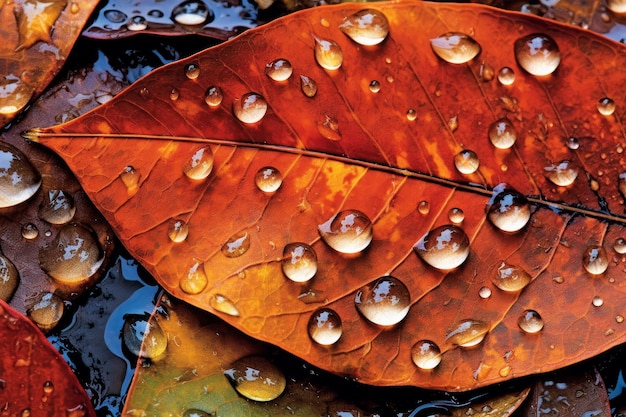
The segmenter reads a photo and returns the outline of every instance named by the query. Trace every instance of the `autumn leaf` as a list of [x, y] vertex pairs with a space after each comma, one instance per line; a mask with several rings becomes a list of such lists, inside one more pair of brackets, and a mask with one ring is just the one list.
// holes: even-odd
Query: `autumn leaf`
[[[64, 125], [26, 133], [61, 154], [129, 251], [174, 295], [214, 313], [248, 334], [286, 349], [318, 367], [374, 385], [409, 385], [450, 390], [466, 390], [525, 375], [551, 370], [586, 359], [624, 341], [624, 294], [623, 107], [620, 74], [613, 70], [625, 64], [624, 46], [577, 29], [533, 17], [474, 5], [382, 3], [364, 11], [363, 5], [342, 5], [297, 13], [151, 74], [99, 109]], [[359, 25], [375, 25], [359, 33]]]

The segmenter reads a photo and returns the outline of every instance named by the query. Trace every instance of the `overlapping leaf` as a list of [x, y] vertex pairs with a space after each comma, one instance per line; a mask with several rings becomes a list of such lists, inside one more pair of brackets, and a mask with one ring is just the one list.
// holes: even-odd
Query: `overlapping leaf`
[[[100, 109], [65, 125], [28, 133], [61, 154], [129, 250], [171, 293], [218, 315], [250, 335], [277, 345], [320, 367], [369, 383], [383, 385], [407, 384], [452, 390], [463, 390], [580, 361], [624, 341], [624, 258], [612, 245], [625, 234], [620, 176], [624, 169], [624, 145], [622, 75], [614, 69], [626, 65], [624, 47], [579, 30], [527, 16], [476, 6], [377, 3], [376, 7], [390, 19], [390, 36], [378, 46], [359, 46], [338, 29], [344, 19], [364, 6], [346, 5], [298, 13], [151, 74]], [[448, 272], [433, 268], [417, 256], [412, 248], [427, 231], [450, 222], [450, 209], [463, 210], [461, 227], [470, 239], [470, 255], [464, 264]], [[410, 291], [410, 310], [404, 320], [393, 327], [370, 324], [354, 305], [361, 288], [388, 273], [402, 281]], [[319, 236], [318, 227], [342, 210], [358, 209], [373, 221], [373, 242], [359, 256], [345, 256], [330, 248]], [[504, 233], [487, 220], [486, 211], [496, 185], [505, 183], [527, 196], [532, 204], [529, 224], [518, 233]], [[516, 64], [513, 41], [539, 31], [553, 37], [561, 51], [561, 64], [553, 75], [535, 78]], [[429, 40], [451, 31], [471, 34], [483, 51], [467, 64], [449, 64], [431, 51]], [[281, 267], [284, 246], [292, 242], [307, 242], [317, 254], [318, 270], [313, 280], [298, 284], [286, 279]], [[343, 333], [333, 346], [319, 346], [307, 335], [310, 316], [320, 307], [332, 308], [341, 318]], [[248, 92], [260, 94], [269, 103], [266, 115], [257, 123], [243, 123], [233, 116], [233, 105]], [[519, 293], [502, 292], [492, 281], [502, 262], [525, 269], [533, 281]], [[461, 348], [448, 334], [467, 318], [486, 323], [487, 337], [475, 348]], [[486, 135], [491, 123], [506, 116], [518, 132], [516, 144], [509, 150], [494, 149]], [[314, 59], [315, 39], [336, 41], [343, 52], [343, 64], [338, 70], [323, 70]], [[434, 341], [443, 351], [440, 365], [428, 372], [413, 364], [411, 350], [421, 340]], [[209, 147], [214, 158], [213, 172], [205, 180], [191, 180], [182, 172], [203, 147]], [[271, 165], [283, 174], [282, 186], [275, 192], [263, 192], [254, 184], [257, 171]], [[595, 244], [607, 255], [608, 268], [599, 275], [583, 269], [584, 253]], [[545, 175], [563, 160], [579, 171], [571, 186], [556, 186]], [[279, 58], [290, 60], [295, 72], [286, 82], [276, 82], [265, 76], [266, 65]], [[455, 169], [454, 156], [467, 148], [476, 151], [481, 165], [475, 174], [462, 174]], [[540, 313], [545, 325], [537, 334], [526, 334], [517, 323], [528, 309]], [[517, 79], [507, 87], [491, 76], [503, 67], [513, 68]], [[174, 224], [188, 226], [188, 237], [179, 243], [167, 237]], [[597, 103], [605, 97], [614, 100], [617, 110], [608, 117], [598, 112]], [[218, 86], [225, 97], [217, 107], [208, 106], [204, 96]], [[314, 98], [301, 91], [302, 75], [318, 83]], [[288, 45], [275, 41], [290, 38]]]

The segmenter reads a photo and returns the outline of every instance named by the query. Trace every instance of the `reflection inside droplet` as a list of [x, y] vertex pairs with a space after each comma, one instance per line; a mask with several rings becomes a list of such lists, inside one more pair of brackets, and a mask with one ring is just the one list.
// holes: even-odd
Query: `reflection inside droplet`
[[481, 52], [481, 47], [473, 38], [466, 34], [458, 32], [448, 32], [430, 40], [431, 46], [436, 55], [445, 61], [450, 63], [457, 64], [465, 63], [471, 60]]
[[553, 183], [558, 186], [568, 186], [573, 184], [578, 174], [578, 169], [570, 160], [564, 160], [557, 164], [553, 164], [549, 166], [544, 168], [545, 174], [548, 179]]
[[608, 116], [613, 114], [615, 110], [616, 106], [614, 100], [610, 99], [612, 98], [605, 97], [599, 100], [597, 104], [597, 108], [599, 113], [605, 116]]
[[205, 96], [205, 102], [209, 107], [214, 108], [219, 106], [222, 102], [224, 97], [222, 89], [218, 86], [212, 86], [207, 89]]
[[514, 190], [507, 188], [506, 184], [501, 184], [493, 188], [494, 194], [488, 206], [488, 218], [494, 226], [503, 231], [512, 233], [520, 231], [528, 224], [531, 214], [530, 206], [526, 198], [521, 194]]
[[539, 332], [543, 328], [544, 324], [543, 320], [540, 315], [536, 311], [532, 310], [525, 310], [522, 314], [518, 319], [518, 324], [520, 328], [525, 332], [530, 334]]
[[237, 119], [244, 123], [251, 124], [259, 122], [266, 114], [268, 106], [267, 102], [263, 96], [254, 92], [244, 93], [241, 98], [233, 101], [233, 113]]
[[168, 341], [167, 336], [157, 322], [153, 320], [149, 320], [146, 315], [127, 314], [125, 317], [122, 333], [124, 344], [131, 353], [138, 357], [153, 359], [157, 358], [163, 354], [167, 348]]
[[189, 178], [193, 180], [202, 180], [208, 177], [212, 171], [214, 159], [211, 148], [207, 146], [208, 147], [203, 147], [196, 150], [187, 161], [183, 167], [184, 174]]
[[73, 197], [69, 194], [61, 190], [49, 190], [43, 197], [42, 202], [37, 213], [41, 219], [53, 224], [64, 224], [70, 222], [75, 215], [76, 209]]
[[282, 175], [279, 170], [271, 166], [267, 166], [258, 170], [255, 176], [255, 183], [258, 189], [266, 193], [272, 193], [278, 190], [282, 184]]
[[448, 270], [453, 269], [463, 264], [468, 257], [470, 252], [469, 238], [461, 228], [455, 225], [442, 225], [425, 234], [414, 246], [414, 250], [424, 262], [440, 270]]
[[346, 18], [343, 23], [339, 25], [339, 29], [356, 43], [367, 46], [376, 45], [385, 40], [389, 32], [389, 24], [385, 15], [377, 9], [363, 9]]
[[514, 82], [516, 77], [514, 72], [511, 68], [507, 67], [502, 67], [504, 68], [501, 68], [498, 74], [498, 81], [503, 85], [507, 85], [505, 86], [512, 85]]
[[439, 365], [441, 361], [441, 352], [439, 346], [430, 340], [420, 340], [411, 348], [411, 358], [415, 365], [421, 369], [425, 370], [429, 370], [433, 369]]
[[358, 210], [345, 210], [332, 217], [324, 223], [319, 225], [318, 229], [323, 241], [336, 251], [347, 254], [353, 254], [358, 253], [366, 249], [372, 241], [373, 235], [373, 229], [371, 221], [368, 216]]
[[332, 40], [315, 38], [315, 46], [314, 50], [316, 62], [323, 68], [327, 70], [336, 70], [340, 68], [343, 62], [343, 53], [340, 46], [336, 42]]
[[0, 299], [8, 302], [15, 292], [20, 281], [19, 272], [13, 263], [5, 256], [0, 254]]
[[516, 60], [521, 67], [529, 73], [536, 76], [545, 76], [553, 73], [560, 64], [561, 56], [558, 46], [552, 38], [544, 34], [532, 34], [523, 37], [515, 41], [514, 48]]
[[317, 262], [317, 256], [313, 248], [309, 244], [298, 242], [293, 242], [285, 245], [283, 252], [283, 258], [281, 264], [282, 270], [286, 277], [295, 282], [305, 282], [313, 278], [317, 272], [318, 265]]
[[230, 258], [238, 257], [246, 253], [250, 246], [250, 240], [248, 232], [244, 231], [236, 234], [230, 237], [226, 243], [222, 246], [221, 251], [224, 255]]
[[456, 155], [455, 156], [454, 161], [456, 169], [461, 173], [466, 175], [474, 173], [478, 168], [480, 163], [477, 155], [474, 151], [470, 150], [463, 150]]
[[301, 90], [305, 96], [312, 98], [313, 97], [317, 94], [317, 84], [313, 79], [309, 77], [304, 75], [300, 75], [300, 80]]
[[524, 269], [518, 266], [508, 264], [503, 261], [497, 269], [493, 281], [494, 285], [500, 289], [507, 292], [515, 292], [520, 291], [530, 283], [532, 278]]
[[236, 317], [240, 315], [239, 311], [233, 301], [227, 297], [223, 295], [219, 294], [214, 294], [211, 298], [209, 302], [210, 306], [217, 311], [231, 316]]
[[392, 276], [384, 276], [363, 287], [356, 293], [355, 300], [355, 304], [360, 313], [368, 320], [375, 324], [383, 326], [391, 326], [396, 324], [403, 320], [409, 312], [410, 304], [410, 294], [408, 289], [403, 282]]
[[214, 19], [214, 15], [207, 5], [202, 0], [187, 0], [175, 7], [172, 12], [171, 19], [179, 24], [192, 26], [206, 24]]
[[285, 80], [289, 79], [293, 72], [293, 68], [291, 63], [288, 60], [281, 58], [274, 60], [267, 64], [265, 70], [265, 74], [271, 79], [278, 82], [287, 81]]
[[274, 364], [264, 357], [258, 356], [247, 356], [234, 362], [229, 369], [224, 372], [232, 383], [236, 391], [243, 396], [251, 400], [262, 402], [272, 401], [282, 394], [286, 386], [286, 378], [280, 369]]
[[595, 275], [599, 275], [604, 273], [608, 268], [609, 264], [609, 260], [605, 250], [602, 246], [596, 245], [589, 245], [586, 249], [583, 255], [583, 266], [590, 274]]
[[40, 295], [33, 306], [27, 310], [27, 315], [42, 331], [47, 332], [56, 326], [62, 318], [64, 311], [64, 304], [62, 299], [53, 293], [45, 293]]
[[134, 16], [127, 22], [126, 26], [128, 30], [133, 31], [142, 31], [148, 28], [148, 25], [146, 19], [142, 16]]
[[321, 345], [327, 346], [336, 343], [340, 338], [342, 334], [342, 326], [340, 317], [334, 310], [327, 308], [320, 308], [311, 315], [308, 325], [308, 333], [312, 340]]
[[4, 143], [0, 143], [0, 208], [11, 207], [19, 204], [31, 198], [41, 186], [41, 177], [24, 154], [16, 148]]
[[489, 127], [488, 136], [492, 144], [499, 149], [507, 149], [513, 146], [517, 138], [517, 132], [511, 121], [506, 118], [502, 118], [492, 123]]
[[446, 336], [446, 341], [451, 344], [463, 347], [470, 347], [478, 345], [483, 340], [490, 328], [489, 323], [480, 320], [468, 319], [464, 319], [451, 326]]

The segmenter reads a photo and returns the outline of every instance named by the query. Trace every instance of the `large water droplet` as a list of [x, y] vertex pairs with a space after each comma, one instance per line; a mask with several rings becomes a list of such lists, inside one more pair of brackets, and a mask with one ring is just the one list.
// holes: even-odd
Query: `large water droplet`
[[62, 318], [64, 311], [64, 304], [62, 299], [53, 293], [45, 293], [40, 296], [32, 307], [27, 310], [27, 315], [42, 331], [47, 332], [56, 326]]
[[526, 198], [521, 194], [511, 189], [506, 189], [504, 185], [500, 185], [494, 188], [494, 194], [489, 204], [488, 213], [488, 218], [494, 226], [503, 231], [513, 233], [519, 231], [527, 225], [531, 215], [530, 206]]
[[146, 20], [143, 16], [134, 16], [128, 21], [126, 26], [128, 30], [133, 31], [142, 31], [147, 29], [148, 28], [148, 24]]
[[282, 270], [286, 277], [295, 282], [306, 282], [314, 277], [317, 271], [317, 256], [313, 248], [306, 243], [294, 242], [286, 245], [283, 251], [283, 258], [281, 264]]
[[238, 257], [246, 253], [250, 246], [250, 239], [249, 235], [247, 231], [236, 233], [236, 234], [230, 237], [226, 243], [222, 246], [221, 251], [224, 255], [230, 258]]
[[62, 227], [53, 241], [48, 245], [39, 249], [39, 265], [51, 277], [60, 281], [71, 283], [79, 283], [91, 277], [100, 267], [104, 259], [104, 255], [97, 238], [92, 231], [81, 225], [71, 223]]
[[540, 315], [540, 314], [533, 310], [525, 310], [522, 314], [518, 319], [518, 325], [524, 332], [529, 333], [536, 333], [543, 329], [544, 324], [543, 320]]
[[480, 163], [477, 155], [474, 151], [470, 150], [463, 150], [456, 155], [455, 156], [454, 161], [456, 169], [461, 173], [466, 175], [474, 173], [478, 168]]
[[110, 10], [105, 10], [103, 14], [106, 19], [113, 23], [121, 23], [127, 20], [127, 15], [122, 12], [122, 11], [114, 9], [108, 9]]
[[612, 98], [605, 97], [599, 100], [597, 104], [597, 109], [599, 113], [605, 116], [609, 116], [613, 114], [615, 110], [616, 106], [614, 100], [610, 99]]
[[168, 236], [172, 242], [178, 243], [182, 242], [187, 238], [189, 230], [188, 224], [181, 220], [173, 220], [168, 227]]
[[199, 77], [201, 71], [199, 66], [198, 63], [190, 63], [184, 66], [184, 73], [187, 78], [191, 79], [195, 79]]
[[150, 321], [146, 315], [127, 314], [125, 317], [122, 333], [123, 342], [127, 349], [133, 354], [138, 357], [152, 359], [157, 358], [163, 354], [167, 348], [168, 341], [167, 336], [163, 331], [159, 324], [155, 320]]
[[226, 370], [225, 373], [239, 394], [251, 400], [262, 402], [272, 401], [282, 394], [286, 386], [286, 378], [280, 369], [266, 358], [259, 356], [248, 356], [235, 361], [232, 365], [231, 369]]
[[507, 149], [513, 146], [517, 138], [517, 131], [511, 122], [506, 118], [502, 118], [492, 123], [489, 127], [488, 136], [492, 144], [499, 149]]
[[367, 46], [376, 45], [385, 40], [389, 32], [389, 24], [385, 15], [380, 11], [373, 9], [363, 9], [346, 18], [343, 23], [338, 26], [340, 30], [354, 41], [359, 44]]
[[529, 73], [536, 76], [543, 76], [551, 74], [556, 70], [560, 63], [561, 55], [557, 44], [552, 38], [544, 34], [530, 34], [515, 41], [514, 48], [516, 60], [521, 67]]
[[182, 276], [180, 280], [179, 285], [182, 291], [188, 294], [198, 294], [202, 292], [206, 287], [208, 283], [208, 279], [204, 270], [204, 266], [202, 262], [198, 260], [194, 259], [193, 263], [187, 272], [187, 273]]
[[293, 68], [291, 63], [288, 60], [281, 58], [274, 60], [267, 64], [265, 70], [265, 74], [271, 79], [275, 81], [280, 82], [285, 81], [290, 78], [293, 72]]
[[469, 238], [461, 228], [455, 225], [442, 225], [426, 233], [415, 245], [414, 249], [423, 261], [435, 268], [442, 270], [448, 270], [456, 268], [465, 262], [470, 252]]
[[205, 96], [205, 102], [209, 107], [214, 108], [219, 107], [222, 102], [224, 97], [222, 89], [218, 86], [212, 86], [207, 89]]
[[184, 174], [189, 178], [195, 180], [202, 180], [208, 177], [212, 171], [214, 159], [211, 148], [207, 146], [208, 147], [203, 147], [195, 151], [183, 167]]
[[353, 254], [361, 252], [368, 247], [372, 240], [373, 236], [373, 229], [371, 221], [365, 214], [357, 210], [346, 210], [340, 212], [318, 227], [319, 232], [324, 242], [336, 251], [347, 254]]
[[18, 285], [20, 280], [19, 273], [17, 269], [13, 263], [4, 255], [0, 255], [0, 299], [5, 301], [9, 301], [13, 295]]
[[41, 219], [52, 224], [64, 224], [70, 222], [74, 216], [76, 209], [73, 197], [61, 190], [50, 190], [44, 194], [42, 202], [38, 210], [38, 214]]
[[506, 67], [502, 67], [504, 68], [501, 68], [498, 74], [498, 81], [503, 85], [507, 85], [505, 86], [511, 85], [514, 83], [516, 76], [515, 77], [515, 73], [512, 68]]
[[520, 291], [530, 283], [532, 278], [523, 268], [508, 264], [503, 261], [496, 271], [493, 280], [492, 280], [495, 286], [504, 291], [511, 292], [516, 292]]
[[410, 295], [409, 291], [402, 281], [392, 276], [384, 276], [363, 287], [356, 293], [355, 300], [355, 304], [360, 313], [368, 320], [375, 324], [383, 326], [389, 326], [397, 324], [405, 318], [409, 311], [410, 307]]
[[591, 245], [587, 247], [584, 253], [582, 262], [585, 269], [591, 274], [595, 275], [599, 275], [605, 272], [609, 265], [609, 260], [606, 251], [602, 246], [595, 245]]
[[171, 15], [172, 20], [179, 24], [192, 26], [206, 24], [214, 19], [214, 15], [207, 5], [202, 0], [188, 0], [183, 2], [174, 8]]
[[448, 331], [446, 337], [446, 342], [463, 347], [470, 347], [478, 345], [483, 340], [490, 328], [489, 323], [483, 321], [471, 319], [464, 319], [453, 325]]
[[316, 62], [323, 68], [327, 70], [336, 70], [341, 67], [343, 60], [343, 53], [339, 45], [335, 41], [315, 38], [315, 46], [314, 50]]
[[300, 79], [301, 91], [302, 91], [304, 95], [311, 98], [315, 96], [317, 92], [317, 84], [313, 79], [309, 77], [304, 75], [300, 75]]
[[233, 301], [227, 297], [223, 295], [219, 294], [214, 294], [209, 301], [209, 305], [215, 310], [228, 315], [235, 317], [239, 316], [239, 311]]
[[478, 55], [481, 51], [481, 47], [473, 38], [466, 34], [458, 32], [448, 32], [430, 40], [431, 46], [436, 55], [445, 61], [454, 64], [460, 64], [468, 62]]
[[267, 102], [263, 96], [257, 93], [251, 92], [247, 92], [239, 99], [235, 99], [233, 102], [233, 113], [237, 118], [239, 120], [244, 123], [251, 124], [259, 122], [266, 114], [268, 106]]
[[312, 340], [321, 345], [327, 346], [336, 343], [340, 338], [342, 334], [342, 324], [339, 315], [331, 309], [327, 308], [320, 308], [311, 315], [308, 325], [308, 331]]
[[267, 166], [258, 170], [255, 176], [255, 182], [257, 187], [262, 191], [268, 193], [272, 193], [278, 190], [282, 184], [282, 175], [279, 170], [271, 166]]
[[429, 370], [433, 369], [439, 365], [441, 361], [441, 351], [438, 345], [429, 340], [420, 340], [411, 348], [411, 357], [414, 364], [421, 369], [425, 370]]
[[21, 203], [27, 200], [35, 194], [41, 185], [41, 179], [39, 174], [21, 151], [5, 143], [0, 143], [0, 208], [10, 207]]
[[544, 168], [545, 174], [548, 179], [553, 183], [558, 186], [568, 186], [572, 184], [577, 177], [578, 173], [578, 168], [574, 166], [572, 162], [568, 160], [564, 160], [557, 164], [553, 164], [549, 166]]

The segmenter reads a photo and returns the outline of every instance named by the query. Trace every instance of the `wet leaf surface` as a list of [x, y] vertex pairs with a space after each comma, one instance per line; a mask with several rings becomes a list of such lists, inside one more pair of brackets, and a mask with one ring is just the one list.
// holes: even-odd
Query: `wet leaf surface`
[[[623, 170], [623, 102], [618, 90], [623, 46], [572, 28], [521, 15], [474, 6], [377, 4], [390, 21], [390, 36], [378, 46], [359, 46], [339, 31], [344, 19], [364, 6], [348, 5], [299, 13], [160, 71], [137, 83], [100, 109], [64, 126], [29, 133], [62, 155], [130, 252], [174, 295], [215, 313], [248, 334], [287, 349], [319, 367], [372, 384], [393, 385], [407, 384], [452, 390], [464, 390], [577, 362], [623, 342], [624, 266], [620, 239], [624, 233], [620, 175]], [[553, 75], [533, 76], [546, 68], [516, 59], [513, 42], [537, 31], [546, 34], [558, 44], [561, 61]], [[480, 47], [479, 55], [464, 64], [451, 64], [434, 55], [430, 40], [451, 32], [470, 34]], [[329, 347], [308, 334], [311, 323], [326, 333], [329, 321], [317, 317], [328, 307], [341, 319], [341, 337]], [[506, 117], [518, 134], [512, 149], [499, 149], [487, 134], [491, 125]], [[312, 252], [317, 260], [314, 278], [302, 284], [282, 270], [283, 260], [309, 261]], [[417, 368], [424, 340], [438, 346], [442, 361], [432, 370]], [[294, 75], [278, 83], [266, 75], [267, 64], [281, 57], [290, 61]], [[513, 69], [516, 81], [506, 86], [494, 76], [505, 66]], [[380, 288], [400, 292], [377, 305], [367, 294], [388, 294]], [[612, 98], [617, 108], [612, 114], [597, 107], [602, 98]], [[278, 180], [267, 167], [276, 168], [283, 178], [276, 192], [263, 187]], [[425, 22], [424, 32], [407, 30], [415, 19]], [[457, 239], [437, 256], [438, 244], [450, 237]], [[471, 174], [472, 157], [471, 149], [479, 159], [479, 170]], [[284, 254], [286, 245], [298, 242], [304, 243]], [[267, 40], [291, 38], [289, 45]], [[341, 240], [342, 222], [349, 244]], [[497, 185], [504, 182], [522, 194]], [[507, 50], [500, 38], [511, 39]], [[212, 101], [217, 90], [223, 100]]]

